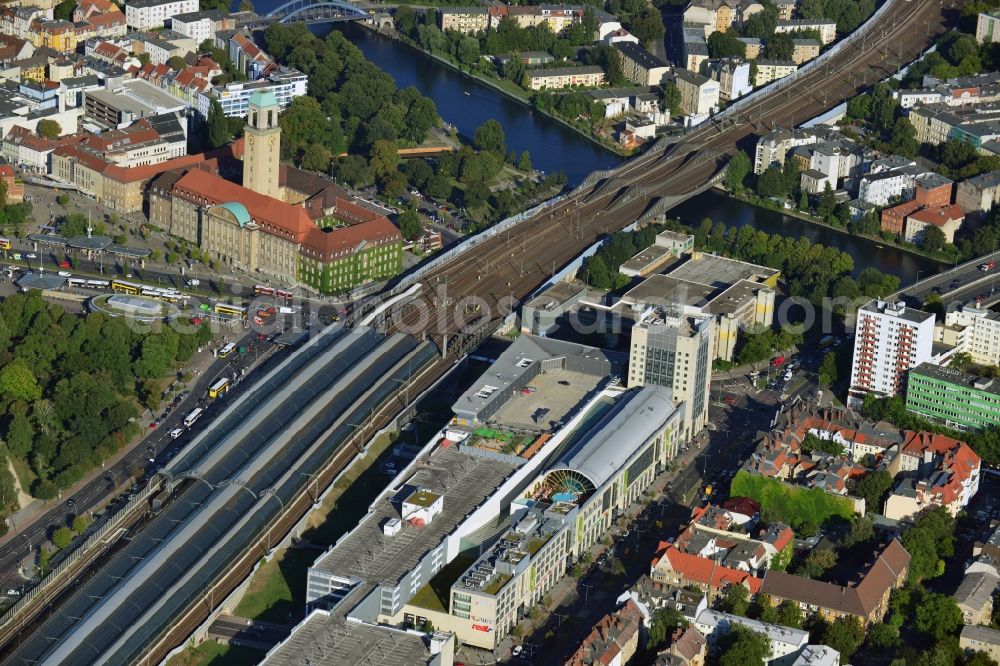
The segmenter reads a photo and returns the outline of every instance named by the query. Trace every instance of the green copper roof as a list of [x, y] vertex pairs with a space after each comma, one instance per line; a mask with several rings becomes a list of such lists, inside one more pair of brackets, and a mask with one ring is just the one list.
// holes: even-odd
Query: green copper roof
[[272, 106], [278, 106], [278, 102], [272, 91], [258, 90], [253, 92], [249, 100], [249, 105], [261, 108]]
[[231, 212], [239, 224], [241, 228], [246, 226], [251, 220], [251, 218], [248, 211], [244, 205], [238, 202], [228, 202], [221, 204], [221, 207]]

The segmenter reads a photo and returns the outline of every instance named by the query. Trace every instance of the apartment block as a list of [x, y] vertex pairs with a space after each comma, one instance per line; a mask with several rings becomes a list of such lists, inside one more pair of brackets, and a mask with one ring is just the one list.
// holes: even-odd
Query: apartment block
[[956, 189], [956, 204], [962, 207], [968, 217], [981, 220], [985, 215], [1000, 199], [1000, 171], [991, 171], [959, 182]]
[[1000, 365], [1000, 313], [994, 312], [988, 309], [969, 306], [964, 306], [958, 310], [946, 313], [944, 326], [940, 328], [940, 339], [947, 344], [956, 345], [956, 351], [969, 353], [974, 363], [990, 366]]
[[678, 70], [675, 74], [675, 82], [681, 97], [680, 107], [682, 112], [687, 115], [699, 116], [710, 113], [719, 106], [720, 88], [719, 82], [685, 70]]
[[604, 70], [597, 66], [583, 66], [581, 67], [569, 67], [529, 70], [526, 75], [528, 80], [528, 87], [533, 90], [550, 89], [548, 90], [560, 89], [573, 86], [590, 87], [602, 85], [605, 80]]
[[911, 368], [931, 360], [934, 335], [934, 314], [907, 307], [903, 302], [891, 303], [874, 299], [858, 310], [849, 395], [852, 400], [860, 400], [868, 393], [887, 396], [897, 395], [904, 389], [906, 374]]
[[719, 81], [719, 95], [721, 100], [734, 100], [746, 94], [753, 89], [749, 79], [750, 71], [750, 63], [736, 58], [719, 60], [713, 69], [713, 78]]
[[490, 16], [486, 7], [461, 7], [457, 8], [440, 8], [437, 12], [439, 27], [444, 31], [453, 30], [466, 34], [471, 34], [484, 31], [490, 26]]
[[759, 87], [793, 74], [797, 71], [798, 65], [791, 61], [757, 60], [757, 71], [754, 83], [755, 87]]
[[975, 32], [976, 40], [980, 43], [990, 43], [1000, 41], [1000, 11], [992, 11], [988, 12], [980, 12], [977, 17], [976, 34]]
[[125, 7], [126, 20], [129, 27], [138, 30], [151, 30], [164, 27], [166, 20], [176, 15], [197, 12], [199, 8], [199, 0], [129, 0]]
[[793, 39], [793, 47], [792, 60], [796, 65], [800, 65], [819, 56], [822, 45], [819, 40], [811, 39]]
[[671, 68], [664, 62], [636, 43], [624, 41], [615, 43], [613, 46], [619, 53], [625, 78], [638, 85], [647, 86], [658, 85], [664, 81]]
[[836, 22], [831, 20], [823, 19], [790, 19], [788, 20], [778, 20], [775, 30], [776, 33], [792, 33], [803, 30], [815, 30], [819, 32], [821, 41], [825, 45], [834, 41], [836, 37]]

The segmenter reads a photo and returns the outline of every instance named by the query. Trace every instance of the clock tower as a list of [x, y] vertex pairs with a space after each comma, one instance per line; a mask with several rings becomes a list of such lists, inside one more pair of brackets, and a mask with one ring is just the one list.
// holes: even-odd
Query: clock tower
[[279, 176], [280, 146], [280, 127], [278, 121], [279, 106], [273, 93], [266, 91], [256, 91], [250, 96], [245, 132], [243, 186], [260, 194], [280, 199]]

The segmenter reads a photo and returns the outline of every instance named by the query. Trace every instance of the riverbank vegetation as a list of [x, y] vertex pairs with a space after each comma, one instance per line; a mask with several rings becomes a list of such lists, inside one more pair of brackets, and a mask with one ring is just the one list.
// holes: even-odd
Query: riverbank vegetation
[[3, 434], [3, 446], [0, 452], [0, 517], [17, 508], [12, 477], [8, 471], [7, 457], [26, 462], [35, 479], [30, 488], [32, 496], [50, 500], [123, 447], [138, 431], [135, 421], [144, 408], [158, 408], [164, 378], [193, 356], [199, 345], [211, 340], [211, 330], [206, 324], [184, 335], [165, 325], [141, 332], [124, 318], [110, 318], [95, 312], [82, 318], [42, 299], [38, 292], [11, 295], [0, 303], [0, 430]]
[[[615, 152], [624, 154], [622, 148], [610, 138], [613, 121], [604, 117], [603, 107], [575, 88], [561, 91], [535, 91], [528, 88], [526, 79], [529, 68], [522, 60], [521, 54], [532, 52], [548, 53], [554, 59], [544, 67], [557, 67], [578, 65], [594, 65], [603, 68], [607, 82], [613, 86], [633, 86], [625, 77], [618, 51], [606, 44], [592, 44], [597, 22], [594, 12], [588, 9], [581, 21], [570, 26], [557, 36], [547, 24], [523, 28], [510, 18], [503, 18], [497, 27], [473, 35], [437, 28], [434, 11], [419, 13], [404, 4], [397, 10], [394, 20], [400, 38], [409, 44], [447, 62], [470, 75], [481, 78], [500, 90], [558, 119]], [[655, 35], [662, 27], [662, 20], [654, 10], [637, 5], [634, 10], [641, 32]], [[660, 28], [648, 24], [658, 19]]]
[[531, 161], [529, 153], [507, 153], [502, 127], [495, 121], [489, 121], [477, 130], [470, 145], [462, 145], [456, 152], [425, 159], [402, 159], [398, 149], [421, 145], [442, 124], [434, 102], [411, 87], [398, 89], [392, 77], [364, 58], [361, 51], [336, 30], [321, 39], [300, 24], [289, 25], [273, 24], [264, 33], [266, 50], [281, 63], [298, 68], [309, 75], [309, 95], [296, 98], [280, 118], [282, 130], [282, 157], [305, 169], [330, 174], [340, 182], [359, 190], [375, 186], [390, 201], [398, 201], [411, 188], [427, 194], [430, 198], [466, 210], [476, 226], [485, 226], [516, 212], [520, 204], [562, 187], [566, 178], [560, 173], [539, 180], [531, 177]]

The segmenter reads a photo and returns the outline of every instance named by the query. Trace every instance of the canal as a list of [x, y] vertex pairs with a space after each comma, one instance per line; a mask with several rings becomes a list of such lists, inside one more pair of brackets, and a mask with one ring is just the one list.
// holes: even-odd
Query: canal
[[[456, 126], [461, 135], [471, 136], [479, 125], [491, 118], [498, 120], [505, 130], [508, 149], [530, 151], [534, 167], [549, 173], [559, 170], [566, 172], [570, 184], [579, 182], [591, 171], [608, 168], [620, 163], [622, 159], [559, 123], [506, 96], [493, 88], [467, 76], [407, 46], [376, 34], [355, 24], [340, 24], [337, 28], [359, 47], [367, 58], [391, 75], [400, 87], [413, 86], [435, 102], [439, 113], [445, 121]], [[717, 191], [709, 191], [686, 202], [668, 213], [686, 224], [695, 225], [706, 216], [732, 227], [752, 226], [765, 232], [804, 237], [811, 241], [842, 250], [854, 258], [855, 274], [867, 266], [897, 276], [906, 284], [945, 268], [939, 262], [865, 239], [851, 236], [773, 211], [759, 208], [732, 199]]]

